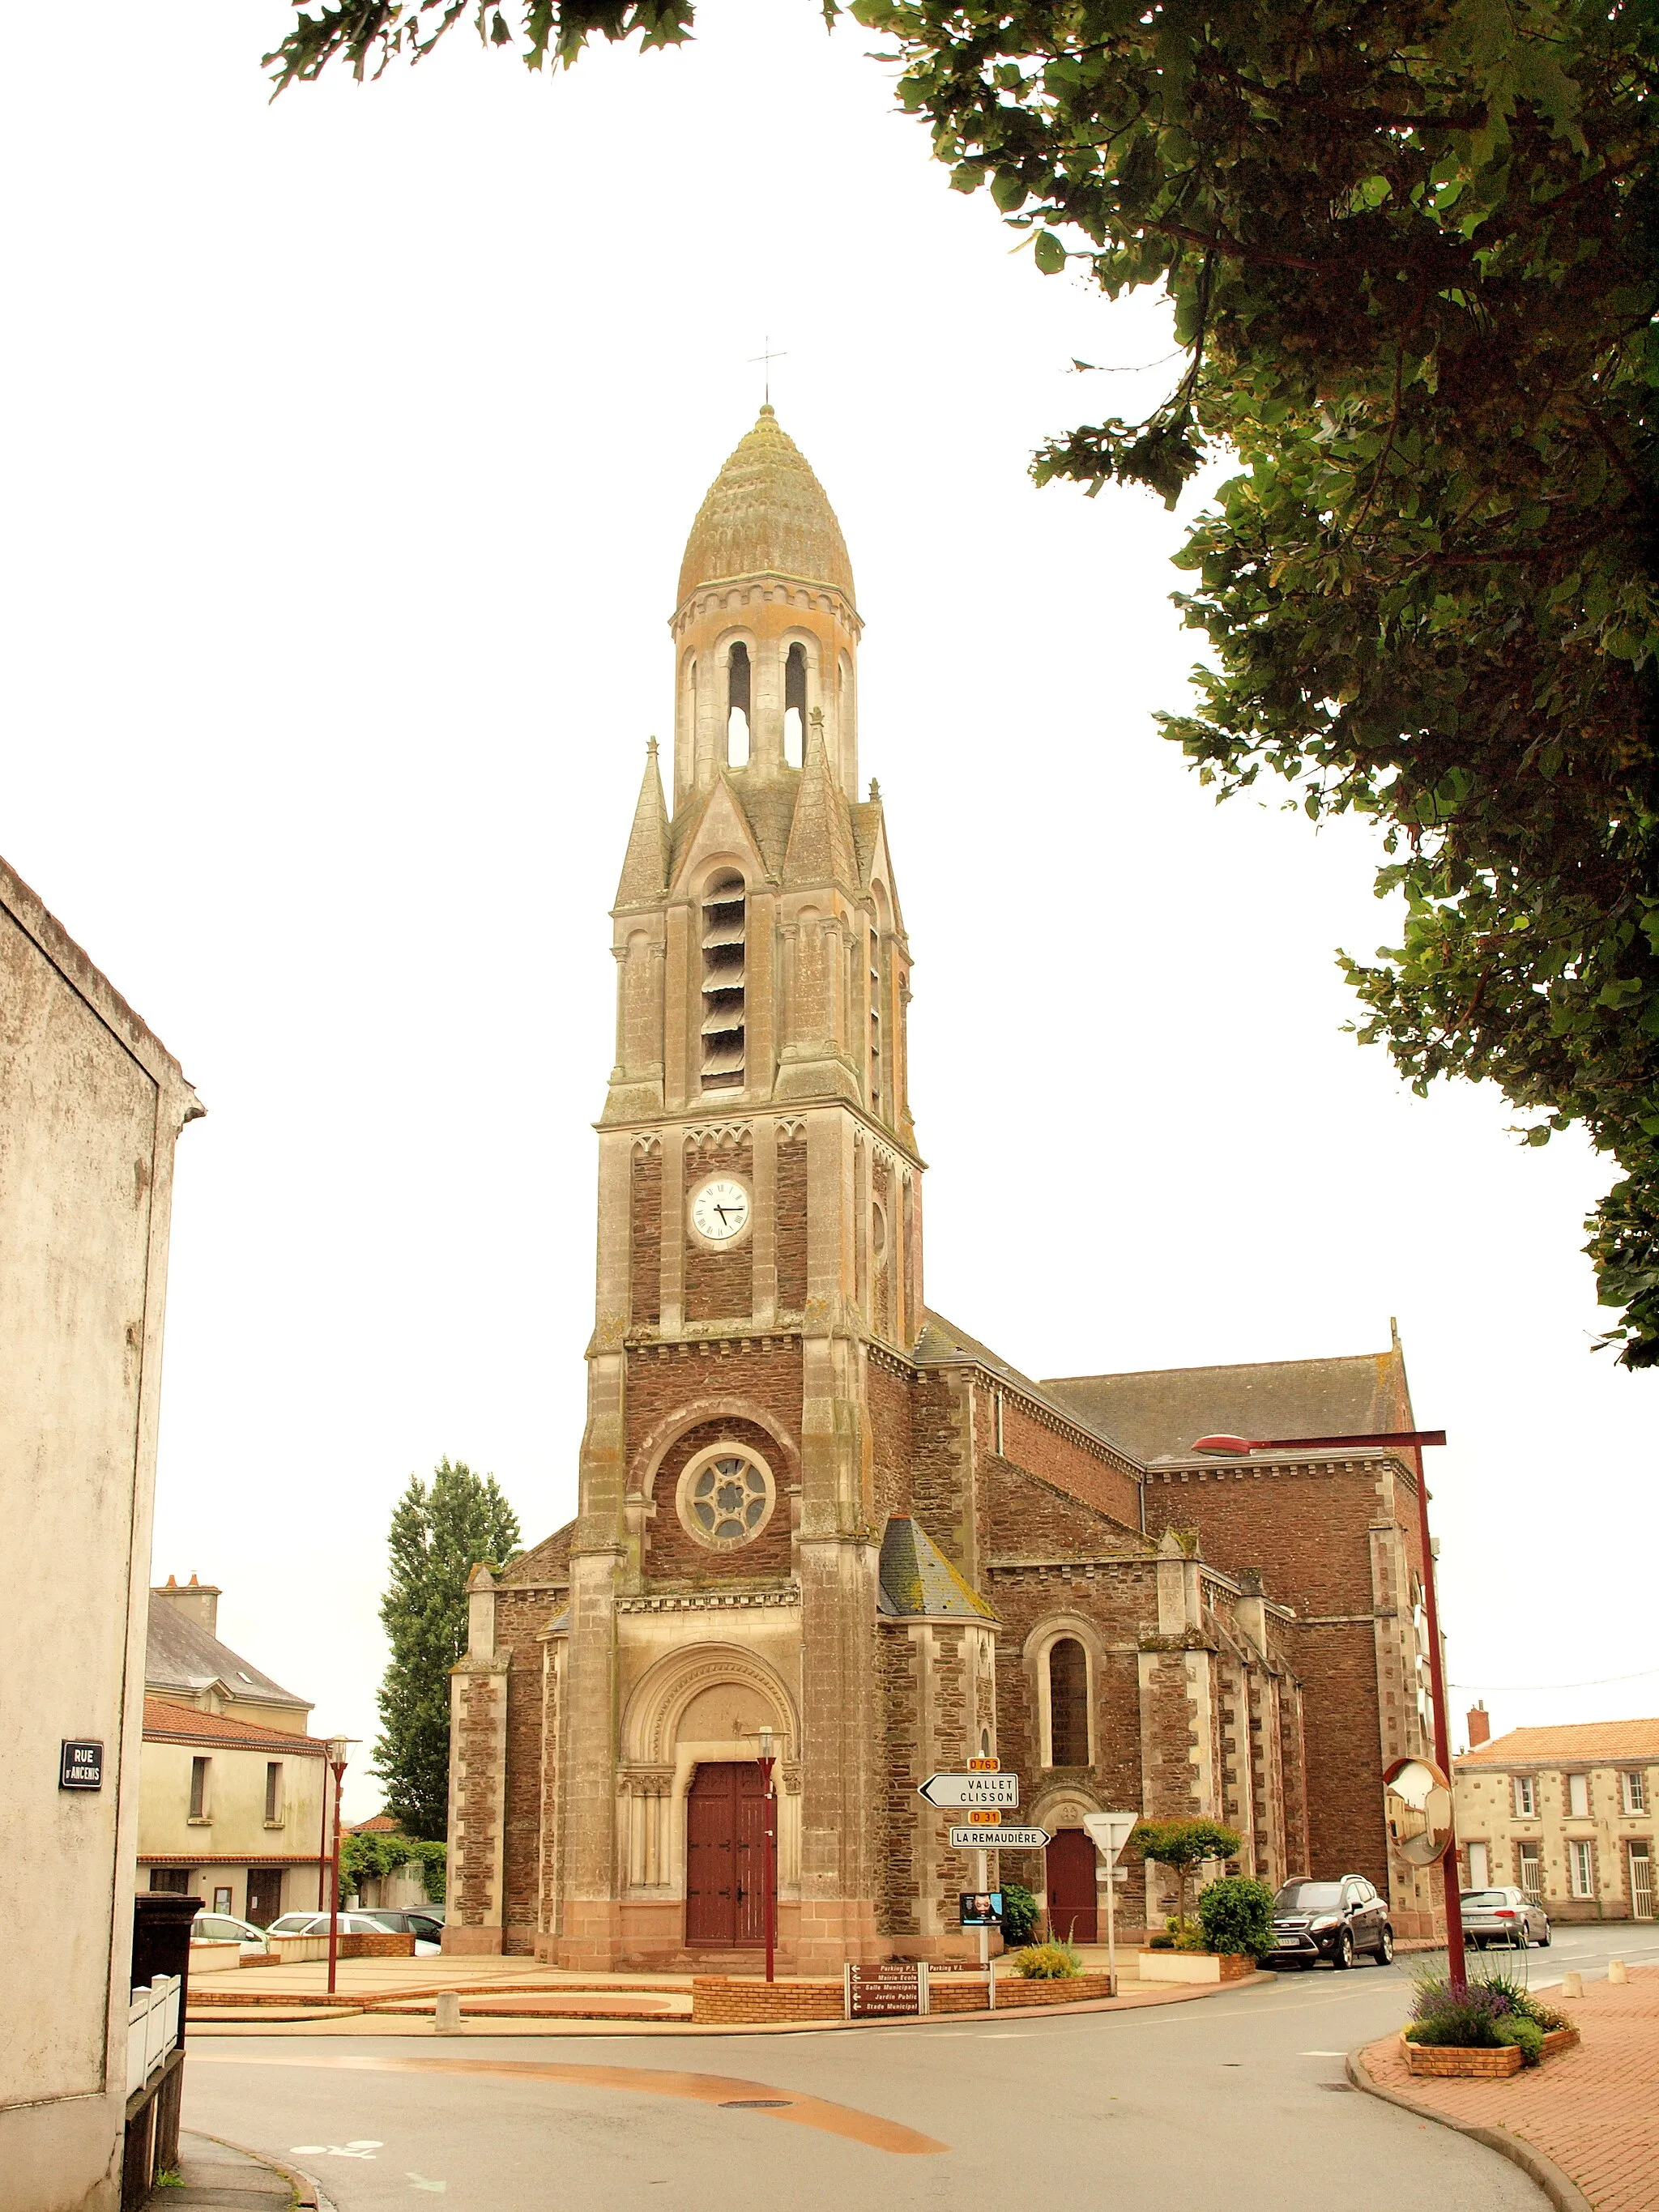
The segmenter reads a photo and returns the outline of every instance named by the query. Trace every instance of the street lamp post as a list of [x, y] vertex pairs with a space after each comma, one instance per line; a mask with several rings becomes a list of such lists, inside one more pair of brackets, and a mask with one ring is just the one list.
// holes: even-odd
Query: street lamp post
[[771, 1984], [775, 1978], [775, 1796], [773, 1786], [775, 1759], [773, 1731], [769, 1726], [763, 1726], [759, 1732], [760, 1750], [756, 1761], [763, 1783], [763, 1867], [765, 1981]]
[[341, 1844], [341, 1791], [350, 1747], [356, 1740], [336, 1738], [328, 1741], [327, 1761], [333, 1778], [333, 1812], [330, 1889], [327, 1990], [330, 1996], [336, 1992], [338, 1931], [339, 1867]]
[[[1223, 1436], [1198, 1438], [1193, 1449], [1242, 1455], [1261, 1450], [1336, 1449], [1361, 1446], [1401, 1446], [1412, 1450], [1417, 1479], [1418, 1507], [1436, 1757], [1449, 1790], [1452, 1776], [1449, 1730], [1437, 1606], [1437, 1581], [1428, 1513], [1428, 1494], [1423, 1454], [1425, 1446], [1445, 1446], [1445, 1431], [1416, 1431], [1262, 1440]], [[1454, 1991], [1461, 1993], [1467, 1985], [1455, 1825], [1441, 1862], [1447, 1936], [1449, 1981]]]

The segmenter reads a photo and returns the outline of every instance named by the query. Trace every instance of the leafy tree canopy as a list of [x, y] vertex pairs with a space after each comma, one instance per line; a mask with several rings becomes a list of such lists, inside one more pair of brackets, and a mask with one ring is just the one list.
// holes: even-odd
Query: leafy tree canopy
[[[1360, 1024], [1419, 1091], [1442, 1074], [1492, 1080], [1525, 1115], [1529, 1142], [1577, 1123], [1623, 1172], [1589, 1225], [1602, 1302], [1624, 1312], [1607, 1336], [1628, 1366], [1659, 1363], [1659, 522], [1655, 439], [1659, 217], [1653, 110], [1659, 16], [1651, 0], [854, 0], [849, 12], [895, 42], [902, 105], [927, 118], [957, 188], [988, 191], [1047, 275], [1076, 272], [1112, 296], [1150, 284], [1168, 293], [1185, 368], [1148, 418], [1079, 426], [1038, 453], [1037, 478], [1148, 486], [1170, 503], [1211, 457], [1239, 464], [1178, 556], [1194, 584], [1177, 601], [1209, 646], [1196, 713], [1162, 720], [1220, 797], [1277, 775], [1311, 819], [1356, 811], [1384, 833], [1379, 894], [1405, 894], [1403, 942], [1343, 963], [1365, 1010]], [[324, 7], [270, 57], [279, 86], [341, 54], [357, 68], [425, 51], [462, 17], [531, 63], [574, 59], [591, 35], [672, 45], [690, 33], [691, 1], [520, 0], [513, 14], [469, 0]]]
[[386, 1807], [414, 1839], [447, 1841], [450, 1724], [450, 1671], [467, 1649], [466, 1580], [475, 1564], [504, 1565], [519, 1547], [520, 1523], [493, 1475], [477, 1475], [464, 1463], [442, 1460], [428, 1484], [413, 1476], [393, 1511], [388, 1540], [391, 1575], [380, 1613], [391, 1642], [391, 1657], [378, 1698], [382, 1730], [371, 1767], [386, 1783]]

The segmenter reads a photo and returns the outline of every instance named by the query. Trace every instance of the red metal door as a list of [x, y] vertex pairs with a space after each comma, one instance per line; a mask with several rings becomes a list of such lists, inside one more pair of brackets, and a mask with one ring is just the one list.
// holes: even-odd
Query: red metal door
[[1061, 1830], [1054, 1833], [1046, 1850], [1047, 1921], [1050, 1936], [1092, 1945], [1097, 1940], [1096, 1849], [1083, 1830]]

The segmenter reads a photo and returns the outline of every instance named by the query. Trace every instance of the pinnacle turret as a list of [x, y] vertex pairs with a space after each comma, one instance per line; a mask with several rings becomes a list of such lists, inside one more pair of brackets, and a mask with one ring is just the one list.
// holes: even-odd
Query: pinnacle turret
[[670, 825], [659, 769], [657, 741], [653, 736], [647, 742], [646, 766], [638, 797], [615, 902], [617, 908], [652, 903], [659, 899], [668, 883], [670, 848]]
[[860, 878], [850, 815], [846, 797], [833, 775], [824, 739], [822, 714], [813, 711], [782, 875], [786, 890], [836, 884], [850, 890], [858, 888]]

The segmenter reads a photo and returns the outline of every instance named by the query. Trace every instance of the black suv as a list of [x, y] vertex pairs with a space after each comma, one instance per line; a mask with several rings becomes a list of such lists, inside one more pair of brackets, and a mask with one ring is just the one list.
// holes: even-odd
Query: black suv
[[1262, 1964], [1312, 1964], [1323, 1958], [1340, 1971], [1351, 1967], [1358, 1953], [1370, 1953], [1382, 1966], [1390, 1964], [1394, 1955], [1394, 1939], [1385, 1902], [1365, 1878], [1352, 1875], [1334, 1881], [1291, 1880], [1279, 1889], [1273, 1904], [1274, 1947]]

